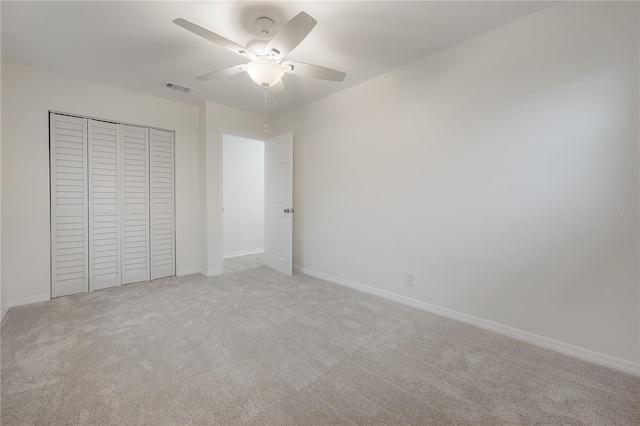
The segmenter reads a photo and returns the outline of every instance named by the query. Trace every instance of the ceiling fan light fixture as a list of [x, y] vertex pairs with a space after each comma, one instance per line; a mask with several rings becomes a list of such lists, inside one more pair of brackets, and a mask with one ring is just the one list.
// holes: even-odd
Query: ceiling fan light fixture
[[[245, 66], [234, 66], [218, 70], [196, 77], [200, 81], [207, 81], [222, 77], [231, 76], [246, 71], [254, 82], [267, 89], [279, 83], [286, 72], [299, 76], [331, 81], [342, 82], [346, 76], [345, 73], [320, 66], [306, 63], [288, 61], [282, 62], [284, 58], [302, 42], [318, 22], [305, 12], [300, 12], [285, 24], [272, 36], [271, 34], [274, 24], [273, 20], [264, 16], [257, 19], [255, 23], [261, 36], [247, 41], [246, 46], [242, 46], [219, 35], [182, 18], [177, 18], [173, 22], [184, 29], [217, 45], [235, 53], [243, 56], [251, 61]], [[284, 85], [279, 84], [280, 91]]]
[[246, 71], [255, 83], [263, 87], [269, 87], [279, 82], [285, 73], [284, 69], [279, 64], [265, 60], [256, 60], [246, 64]]

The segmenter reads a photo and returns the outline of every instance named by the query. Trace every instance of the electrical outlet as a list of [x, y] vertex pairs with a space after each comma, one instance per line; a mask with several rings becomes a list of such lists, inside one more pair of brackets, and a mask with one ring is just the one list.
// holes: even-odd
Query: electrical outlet
[[414, 284], [415, 273], [407, 272], [406, 274], [405, 283], [409, 286], [413, 286]]

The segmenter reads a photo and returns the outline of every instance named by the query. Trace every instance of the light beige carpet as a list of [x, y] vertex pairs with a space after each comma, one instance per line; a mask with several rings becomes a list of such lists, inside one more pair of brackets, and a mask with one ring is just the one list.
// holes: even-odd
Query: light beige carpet
[[287, 278], [263, 266], [209, 279], [199, 275], [161, 280], [63, 298], [10, 310], [2, 325], [1, 371], [2, 425], [141, 424], [155, 425], [220, 424], [280, 425], [473, 424], [640, 424], [640, 379], [453, 321], [299, 274]]
[[223, 274], [238, 272], [243, 270], [252, 268], [260, 266], [265, 264], [264, 257], [264, 253], [256, 253], [258, 254], [253, 254], [227, 258], [223, 260]]

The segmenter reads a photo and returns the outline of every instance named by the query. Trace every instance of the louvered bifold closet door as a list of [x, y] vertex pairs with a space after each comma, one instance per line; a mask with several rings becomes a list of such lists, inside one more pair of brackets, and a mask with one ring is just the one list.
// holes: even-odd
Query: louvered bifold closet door
[[149, 217], [149, 128], [126, 125], [121, 125], [123, 181], [123, 241], [122, 245], [123, 271], [123, 284], [150, 280]]
[[89, 243], [89, 287], [91, 291], [120, 285], [121, 281], [119, 211], [119, 198], [118, 194], [119, 182], [119, 128], [117, 124], [88, 119], [89, 135]]
[[87, 180], [87, 123], [85, 119], [50, 113], [50, 120], [51, 228], [51, 270], [52, 298], [86, 291], [88, 284], [88, 249]]
[[150, 129], [150, 172], [151, 180], [150, 184], [151, 206], [151, 279], [175, 275], [175, 246], [174, 181], [174, 132]]

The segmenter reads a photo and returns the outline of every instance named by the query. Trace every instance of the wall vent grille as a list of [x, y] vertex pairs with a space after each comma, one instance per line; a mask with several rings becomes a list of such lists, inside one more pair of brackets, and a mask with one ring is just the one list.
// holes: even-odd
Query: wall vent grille
[[174, 90], [182, 92], [187, 93], [191, 92], [194, 89], [189, 87], [166, 81], [163, 84], [164, 87]]

